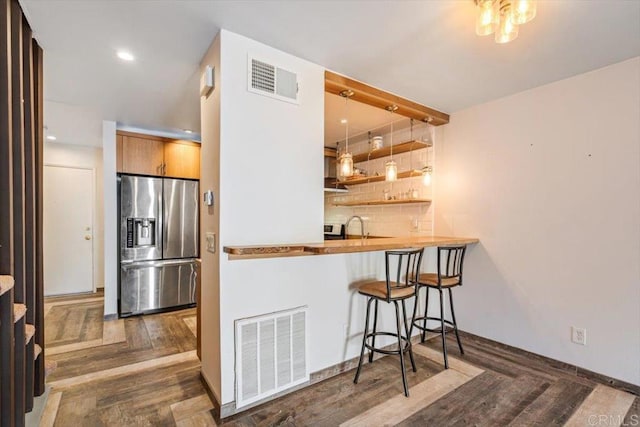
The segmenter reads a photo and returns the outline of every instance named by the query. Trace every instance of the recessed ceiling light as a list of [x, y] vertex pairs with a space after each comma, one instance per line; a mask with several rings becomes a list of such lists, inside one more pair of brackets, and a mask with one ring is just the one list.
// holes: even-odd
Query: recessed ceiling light
[[135, 59], [133, 55], [129, 52], [121, 50], [117, 52], [118, 59], [119, 58], [125, 61], [132, 61]]
[[347, 119], [341, 119], [341, 124], [345, 124], [349, 121]]
[[54, 141], [57, 139], [56, 137], [52, 135], [48, 135], [46, 138], [47, 140]]
[[192, 134], [193, 132], [192, 130], [188, 129], [184, 129], [184, 132], [188, 134]]

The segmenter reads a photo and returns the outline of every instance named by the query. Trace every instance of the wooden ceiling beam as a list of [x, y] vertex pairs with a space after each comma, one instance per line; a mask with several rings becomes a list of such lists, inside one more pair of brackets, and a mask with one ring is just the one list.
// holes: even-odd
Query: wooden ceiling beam
[[350, 99], [370, 105], [374, 107], [385, 109], [387, 106], [396, 105], [398, 108], [395, 112], [400, 115], [422, 121], [429, 121], [432, 125], [437, 126], [449, 123], [449, 115], [390, 93], [338, 74], [329, 71], [325, 71], [325, 91], [339, 96], [343, 90], [350, 90], [354, 92]]

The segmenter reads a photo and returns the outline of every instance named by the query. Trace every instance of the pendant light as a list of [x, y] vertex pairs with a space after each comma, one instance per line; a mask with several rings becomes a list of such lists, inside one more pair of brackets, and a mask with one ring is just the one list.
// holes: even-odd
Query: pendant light
[[[428, 154], [428, 149], [427, 151], [427, 158], [426, 165], [422, 168], [423, 178], [423, 185], [428, 186], [431, 184], [433, 169], [432, 167], [428, 165], [429, 161]], [[434, 140], [430, 123], [433, 119], [429, 116], [426, 120], [426, 130], [429, 134], [429, 139], [433, 145], [433, 140]]]
[[495, 42], [500, 44], [509, 42], [517, 38], [518, 34], [518, 25], [513, 21], [514, 17], [511, 12], [511, 7], [510, 3], [501, 4], [499, 12], [500, 16], [500, 20], [495, 32]]
[[393, 113], [399, 108], [395, 105], [391, 105], [386, 107], [387, 110], [390, 111], [392, 119], [391, 118], [390, 139], [390, 159], [385, 165], [385, 180], [390, 182], [397, 181], [397, 165], [393, 158]]
[[536, 15], [536, 9], [537, 9], [535, 0], [511, 0], [511, 9], [510, 9], [512, 20], [515, 24], [524, 24], [532, 20]]
[[345, 116], [344, 120], [346, 121], [345, 126], [345, 151], [340, 155], [339, 160], [339, 172], [340, 177], [345, 178], [353, 176], [353, 159], [352, 155], [349, 151], [349, 128], [348, 105], [349, 98], [355, 94], [352, 90], [343, 90], [339, 95], [345, 98]]

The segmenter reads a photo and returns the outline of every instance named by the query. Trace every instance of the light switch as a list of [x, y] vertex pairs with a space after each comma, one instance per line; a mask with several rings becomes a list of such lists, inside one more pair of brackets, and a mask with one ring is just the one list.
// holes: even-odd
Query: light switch
[[216, 253], [216, 234], [213, 232], [206, 232], [205, 235], [207, 243], [207, 251], [212, 253]]

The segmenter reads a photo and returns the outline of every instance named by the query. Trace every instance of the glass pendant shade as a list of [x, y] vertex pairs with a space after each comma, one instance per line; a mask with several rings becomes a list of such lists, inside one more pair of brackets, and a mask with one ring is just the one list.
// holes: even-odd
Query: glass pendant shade
[[429, 186], [431, 183], [432, 179], [431, 172], [432, 174], [431, 168], [425, 168], [425, 171], [423, 175], [423, 185], [425, 186]]
[[391, 160], [385, 164], [385, 180], [388, 181], [396, 181], [397, 179], [397, 165], [395, 161]]
[[512, 22], [517, 25], [523, 24], [528, 22], [535, 18], [536, 14], [536, 0], [512, 0], [511, 3], [510, 13]]
[[353, 174], [353, 159], [351, 153], [344, 153], [340, 156], [339, 165], [339, 172], [341, 177], [351, 177]]
[[518, 34], [518, 24], [513, 23], [511, 14], [508, 10], [501, 14], [500, 19], [500, 23], [496, 29], [495, 36], [495, 43], [506, 43], [511, 41], [517, 38]]
[[498, 22], [498, 18], [499, 14], [495, 9], [492, 0], [484, 0], [479, 3], [479, 13], [476, 20], [476, 35], [482, 36], [489, 35], [493, 33]]

